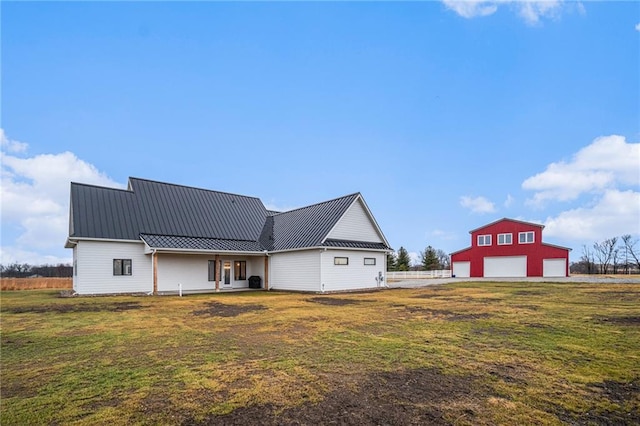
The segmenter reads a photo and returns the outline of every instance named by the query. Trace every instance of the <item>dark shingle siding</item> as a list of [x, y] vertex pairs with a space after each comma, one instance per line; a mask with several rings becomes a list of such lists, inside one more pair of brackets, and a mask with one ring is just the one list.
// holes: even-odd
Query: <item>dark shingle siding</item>
[[326, 247], [343, 248], [355, 248], [364, 249], [387, 250], [391, 249], [383, 243], [375, 242], [355, 241], [347, 240], [327, 239], [322, 245]]
[[165, 235], [157, 235], [141, 234], [141, 238], [152, 248], [177, 249], [212, 251], [220, 251], [261, 252], [263, 250], [258, 241], [229, 240], [210, 238], [189, 237]]

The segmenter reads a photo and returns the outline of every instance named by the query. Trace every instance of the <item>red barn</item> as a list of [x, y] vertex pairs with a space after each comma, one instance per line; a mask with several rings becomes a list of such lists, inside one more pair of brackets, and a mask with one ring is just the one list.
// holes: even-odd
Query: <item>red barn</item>
[[452, 274], [457, 277], [565, 277], [569, 275], [569, 248], [543, 243], [542, 236], [543, 225], [504, 218], [471, 231], [471, 247], [451, 253]]

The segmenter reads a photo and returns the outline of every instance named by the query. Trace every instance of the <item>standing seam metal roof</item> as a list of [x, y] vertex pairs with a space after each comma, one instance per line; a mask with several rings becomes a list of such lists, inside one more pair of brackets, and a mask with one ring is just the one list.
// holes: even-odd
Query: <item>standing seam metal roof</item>
[[346, 242], [328, 241], [323, 245], [323, 240], [360, 194], [356, 193], [282, 213], [267, 210], [258, 198], [135, 178], [130, 178], [127, 190], [102, 187], [78, 183], [71, 183], [70, 238], [94, 238], [124, 240], [137, 240], [141, 238], [151, 247], [200, 250], [271, 251], [313, 247], [351, 247], [387, 249], [386, 245], [363, 242]]

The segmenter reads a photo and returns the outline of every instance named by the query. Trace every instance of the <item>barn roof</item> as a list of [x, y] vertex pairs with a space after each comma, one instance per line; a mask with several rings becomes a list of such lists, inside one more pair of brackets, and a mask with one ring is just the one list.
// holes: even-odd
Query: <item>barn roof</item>
[[498, 223], [506, 221], [516, 223], [532, 226], [538, 227], [543, 229], [545, 226], [541, 224], [523, 221], [509, 218], [507, 218], [506, 217], [481, 226], [470, 231], [468, 232], [471, 234], [478, 231], [483, 229], [494, 225]]

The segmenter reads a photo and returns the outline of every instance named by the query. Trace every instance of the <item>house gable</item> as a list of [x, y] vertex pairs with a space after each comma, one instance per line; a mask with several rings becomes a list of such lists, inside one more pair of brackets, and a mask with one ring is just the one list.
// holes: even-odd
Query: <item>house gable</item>
[[333, 228], [327, 235], [327, 239], [340, 240], [361, 241], [383, 243], [384, 239], [381, 234], [370, 213], [359, 196], [351, 205], [338, 221]]

